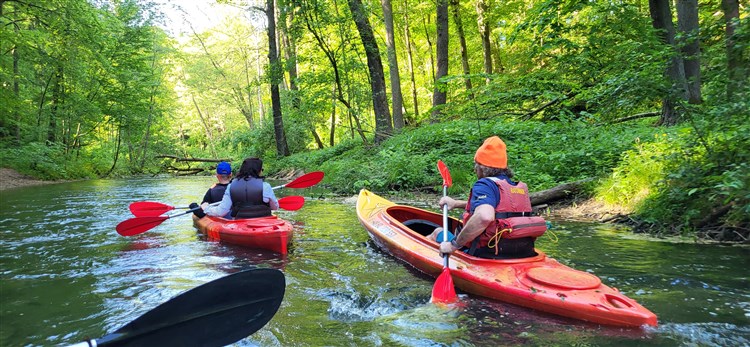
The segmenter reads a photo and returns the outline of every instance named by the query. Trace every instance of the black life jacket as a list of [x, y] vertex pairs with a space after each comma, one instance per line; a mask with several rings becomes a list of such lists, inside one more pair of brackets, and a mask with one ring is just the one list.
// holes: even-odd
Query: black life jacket
[[226, 188], [229, 184], [225, 184], [217, 183], [214, 187], [209, 189], [208, 194], [208, 196], [209, 200], [204, 202], [207, 202], [211, 204], [214, 203], [219, 202], [222, 200], [225, 193]]
[[245, 218], [251, 218], [268, 216], [272, 215], [269, 204], [263, 202], [263, 179], [259, 178], [242, 178], [233, 180], [230, 186], [230, 194], [232, 201], [232, 205], [231, 216], [238, 219]]

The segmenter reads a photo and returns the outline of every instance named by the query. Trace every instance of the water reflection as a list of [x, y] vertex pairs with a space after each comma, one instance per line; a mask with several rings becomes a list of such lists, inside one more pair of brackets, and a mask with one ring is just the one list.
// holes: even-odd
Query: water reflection
[[279, 216], [294, 223], [295, 233], [289, 254], [282, 258], [278, 254], [205, 240], [193, 227], [189, 217], [171, 219], [146, 233], [126, 238], [115, 234], [114, 225], [131, 217], [127, 207], [130, 202], [149, 200], [182, 207], [201, 198], [212, 177], [75, 182], [41, 187], [20, 188], [3, 192], [0, 214], [0, 276], [1, 284], [0, 345], [56, 345], [105, 335], [178, 294], [213, 279], [251, 267], [268, 267], [284, 270], [287, 280], [286, 297], [273, 321], [254, 335], [239, 342], [237, 346], [511, 346], [520, 345], [673, 346], [686, 345], [717, 346], [750, 344], [750, 286], [747, 275], [750, 262], [750, 248], [668, 242], [641, 237], [612, 226], [553, 220], [557, 240], [545, 236], [537, 245], [565, 265], [593, 273], [658, 314], [660, 326], [653, 329], [624, 329], [599, 326], [461, 293], [461, 305], [445, 311], [428, 303], [434, 280], [383, 252], [371, 242], [356, 218], [353, 205], [317, 199], [322, 193], [311, 190], [282, 189], [278, 195], [307, 195], [306, 206], [297, 212], [279, 211]]

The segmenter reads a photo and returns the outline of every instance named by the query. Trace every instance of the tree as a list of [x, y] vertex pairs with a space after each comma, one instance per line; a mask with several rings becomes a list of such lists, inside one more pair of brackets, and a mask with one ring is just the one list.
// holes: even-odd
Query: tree
[[[362, 127], [360, 119], [354, 111], [351, 101], [345, 94], [345, 84], [342, 77], [346, 72], [339, 69], [340, 60], [346, 60], [343, 58], [339, 59], [339, 52], [344, 52], [344, 47], [349, 40], [349, 31], [339, 27], [338, 33], [340, 34], [338, 46], [333, 46], [335, 40], [325, 33], [327, 23], [327, 19], [330, 19], [330, 15], [321, 15], [319, 3], [315, 1], [300, 1], [301, 12], [307, 28], [314, 38], [316, 43], [331, 65], [335, 85], [333, 89], [333, 95], [335, 99], [339, 101], [346, 107], [349, 123], [354, 121], [354, 125], [350, 126], [352, 139], [355, 130], [363, 142], [367, 144], [367, 139]], [[331, 131], [330, 143], [334, 142], [333, 136], [335, 133], [335, 112], [332, 112]], [[334, 13], [338, 13], [337, 9]]]
[[[488, 75], [493, 74], [492, 57], [492, 48], [490, 40], [490, 26], [487, 19], [488, 6], [487, 5], [486, 0], [478, 0], [476, 3], [476, 8], [478, 16], [478, 21], [479, 30], [482, 42], [484, 73]], [[489, 83], [489, 77], [486, 78], [486, 83]]]
[[401, 89], [398, 63], [394, 38], [393, 12], [390, 0], [381, 0], [381, 5], [383, 9], [386, 34], [386, 41], [388, 62], [390, 75], [391, 95], [393, 110], [393, 125], [396, 130], [403, 128], [404, 124], [403, 111], [403, 98]]
[[700, 41], [698, 17], [698, 0], [677, 0], [678, 27], [681, 35], [680, 45], [684, 61], [684, 71], [687, 84], [688, 98], [689, 103], [694, 104], [698, 104], [702, 102], [701, 91], [700, 49]]
[[433, 122], [437, 122], [437, 117], [441, 112], [440, 107], [446, 103], [447, 99], [447, 95], [443, 83], [439, 80], [448, 74], [448, 45], [449, 41], [448, 22], [448, 0], [437, 0], [437, 13], [436, 17], [437, 39], [436, 45], [437, 67], [437, 73], [435, 77], [435, 82], [433, 96], [433, 108], [432, 112]]
[[272, 108], [272, 113], [277, 154], [280, 157], [290, 156], [284, 128], [280, 98], [279, 85], [282, 80], [282, 71], [279, 61], [276, 40], [275, 9], [274, 4], [274, 0], [266, 0], [266, 4], [267, 28], [269, 51], [268, 53], [269, 65], [269, 75], [271, 92]]
[[407, 10], [404, 15], [404, 34], [407, 53], [407, 58], [409, 70], [411, 89], [414, 111], [414, 117], [419, 116], [419, 111], [416, 82], [415, 77], [413, 58], [412, 48], [411, 41], [412, 41], [411, 34], [409, 28], [410, 23]]
[[472, 83], [470, 77], [470, 70], [468, 58], [468, 50], [461, 19], [461, 12], [459, 0], [451, 0], [451, 5], [453, 9], [454, 19], [461, 49], [461, 58], [463, 73], [466, 77], [464, 79], [466, 89], [469, 94], [469, 98], [473, 100], [473, 94], [471, 91], [472, 87]]
[[725, 29], [725, 46], [729, 83], [727, 89], [727, 94], [730, 98], [736, 89], [740, 88], [746, 83], [747, 67], [749, 63], [743, 55], [741, 45], [737, 44], [736, 31], [739, 20], [739, 0], [722, 0], [721, 5], [724, 13]]
[[[665, 73], [667, 80], [670, 85], [669, 89], [662, 99], [662, 114], [659, 123], [665, 125], [673, 125], [679, 122], [681, 115], [680, 111], [676, 109], [677, 103], [681, 101], [687, 100], [687, 83], [685, 77], [683, 57], [673, 53]], [[657, 30], [662, 42], [671, 49], [675, 49], [675, 34], [669, 0], [649, 0], [649, 9], [653, 27]]]
[[375, 37], [368, 19], [364, 12], [362, 4], [360, 0], [348, 0], [348, 4], [365, 50], [368, 66], [372, 96], [373, 107], [375, 115], [375, 135], [374, 140], [375, 144], [379, 144], [392, 134], [392, 123], [386, 96], [384, 76], [382, 64], [379, 51]]

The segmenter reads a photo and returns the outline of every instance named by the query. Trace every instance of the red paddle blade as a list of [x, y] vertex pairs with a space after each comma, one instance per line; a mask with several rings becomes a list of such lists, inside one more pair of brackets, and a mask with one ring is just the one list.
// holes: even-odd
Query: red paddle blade
[[279, 206], [280, 208], [285, 210], [294, 211], [298, 210], [303, 207], [305, 201], [304, 197], [300, 196], [288, 196], [282, 198], [278, 200]]
[[449, 304], [457, 302], [457, 297], [454, 286], [453, 280], [449, 268], [445, 267], [442, 272], [438, 277], [434, 285], [430, 302], [434, 303]]
[[123, 236], [131, 236], [139, 234], [149, 230], [157, 226], [169, 218], [170, 217], [164, 216], [156, 216], [154, 217], [138, 217], [129, 219], [122, 222], [117, 225], [116, 228], [117, 233]]
[[159, 216], [171, 210], [175, 209], [175, 207], [161, 203], [157, 202], [141, 201], [143, 202], [135, 202], [130, 204], [129, 208], [132, 214], [137, 217], [150, 217]]
[[316, 172], [311, 172], [301, 176], [289, 183], [283, 186], [289, 188], [307, 188], [312, 186], [320, 182], [324, 177], [324, 173], [321, 171], [314, 171]]
[[452, 180], [448, 167], [441, 161], [443, 160], [438, 160], [437, 165], [438, 169], [442, 177], [443, 181], [443, 186], [450, 187], [452, 186]]

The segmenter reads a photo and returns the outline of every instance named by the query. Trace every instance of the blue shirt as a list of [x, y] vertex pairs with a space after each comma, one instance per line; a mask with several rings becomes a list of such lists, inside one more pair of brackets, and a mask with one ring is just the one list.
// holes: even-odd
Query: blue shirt
[[[499, 188], [493, 180], [489, 178], [481, 178], [472, 186], [472, 194], [469, 198], [469, 212], [473, 214], [476, 207], [485, 204], [489, 204], [494, 208], [499, 205], [500, 197], [500, 193]], [[506, 175], [498, 175], [496, 178], [505, 180], [512, 185], [516, 185], [518, 183], [511, 181]]]

